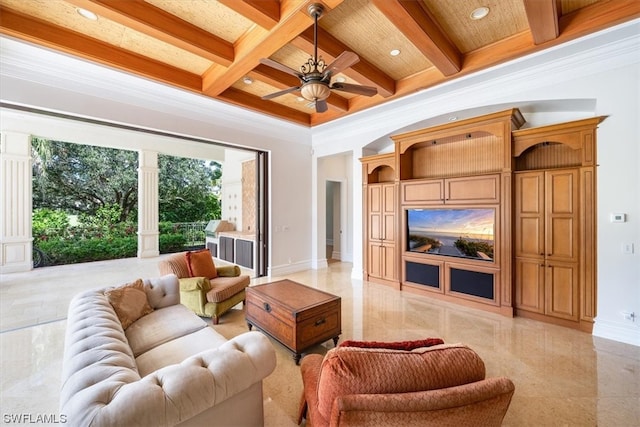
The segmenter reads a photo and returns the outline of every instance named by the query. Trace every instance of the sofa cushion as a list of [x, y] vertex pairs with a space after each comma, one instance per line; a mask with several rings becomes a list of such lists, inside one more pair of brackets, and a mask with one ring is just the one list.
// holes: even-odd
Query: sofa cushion
[[206, 297], [208, 302], [218, 302], [225, 301], [243, 290], [250, 284], [250, 278], [246, 275], [242, 275], [235, 277], [218, 277], [211, 281], [211, 289], [207, 292]]
[[459, 344], [444, 344], [418, 349], [409, 352], [396, 350], [343, 347], [331, 349], [324, 358], [318, 383], [317, 395], [322, 397], [318, 402], [318, 410], [325, 419], [330, 419], [332, 404], [338, 396], [358, 394], [405, 393], [451, 387], [482, 380], [485, 376], [484, 363], [476, 353], [466, 346]]
[[210, 349], [217, 348], [228, 340], [210, 327], [206, 327], [195, 332], [178, 338], [159, 345], [137, 357], [136, 362], [140, 376], [144, 376], [159, 369], [170, 365], [179, 363], [191, 356]]
[[173, 305], [180, 304], [180, 295], [179, 288], [175, 284], [177, 279], [174, 273], [160, 277], [154, 278], [144, 280], [145, 290], [149, 303], [154, 309], [158, 309]]
[[185, 254], [190, 276], [193, 277], [205, 277], [211, 279], [218, 277], [211, 253], [208, 248], [198, 251], [190, 251]]
[[125, 331], [129, 326], [142, 317], [152, 312], [153, 308], [149, 304], [144, 287], [143, 279], [139, 279], [134, 282], [105, 291], [108, 300], [114, 309]]
[[443, 344], [445, 342], [439, 338], [426, 338], [428, 339], [409, 341], [388, 342], [368, 341], [363, 341], [347, 340], [340, 344], [340, 347], [376, 348], [410, 351], [420, 348]]
[[172, 340], [194, 332], [207, 327], [207, 324], [200, 318], [196, 316], [185, 306], [179, 304], [157, 310], [143, 317], [134, 323], [125, 331], [129, 344], [134, 355], [136, 357], [160, 345]]

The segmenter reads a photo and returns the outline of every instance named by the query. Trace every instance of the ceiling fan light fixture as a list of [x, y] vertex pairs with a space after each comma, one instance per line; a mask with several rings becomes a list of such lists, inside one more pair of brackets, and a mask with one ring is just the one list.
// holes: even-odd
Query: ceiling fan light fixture
[[470, 18], [473, 20], [479, 20], [484, 18], [489, 14], [490, 10], [488, 7], [484, 6], [474, 9], [470, 14]]
[[81, 16], [89, 20], [96, 21], [98, 20], [98, 16], [94, 13], [88, 10], [81, 8], [77, 7], [79, 8], [76, 8], [76, 12]]
[[301, 89], [301, 93], [302, 97], [309, 101], [324, 100], [328, 98], [330, 94], [330, 88], [325, 84], [317, 82], [311, 82], [304, 85]]

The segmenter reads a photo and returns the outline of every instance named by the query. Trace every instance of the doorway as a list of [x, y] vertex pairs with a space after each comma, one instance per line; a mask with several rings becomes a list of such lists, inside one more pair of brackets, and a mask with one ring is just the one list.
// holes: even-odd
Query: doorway
[[344, 226], [345, 222], [343, 197], [344, 193], [343, 183], [340, 181], [326, 180], [326, 217], [326, 258], [328, 264], [342, 261], [343, 255], [342, 251], [345, 249], [344, 234]]

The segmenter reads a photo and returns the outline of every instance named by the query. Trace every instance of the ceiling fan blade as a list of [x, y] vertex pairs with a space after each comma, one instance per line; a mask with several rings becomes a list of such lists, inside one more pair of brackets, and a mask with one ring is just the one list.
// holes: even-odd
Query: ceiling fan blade
[[301, 80], [303, 76], [301, 73], [294, 70], [284, 65], [270, 59], [266, 58], [263, 58], [259, 60], [261, 64], [268, 66], [286, 73], [297, 77]]
[[377, 94], [377, 88], [369, 86], [365, 86], [346, 83], [342, 83], [336, 82], [331, 87], [331, 89], [367, 96], [372, 96]]
[[359, 62], [359, 56], [352, 52], [346, 51], [341, 54], [330, 64], [326, 68], [323, 73], [323, 78], [326, 78], [327, 76], [334, 75], [351, 66]]
[[261, 97], [261, 99], [266, 100], [268, 100], [283, 95], [300, 90], [300, 87], [295, 86], [297, 87], [292, 87], [267, 95]]
[[328, 108], [326, 100], [316, 100], [315, 103], [316, 112], [321, 113], [326, 112]]

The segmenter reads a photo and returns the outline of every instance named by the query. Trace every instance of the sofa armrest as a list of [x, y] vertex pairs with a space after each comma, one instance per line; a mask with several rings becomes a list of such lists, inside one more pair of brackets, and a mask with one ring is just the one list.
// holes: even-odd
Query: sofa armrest
[[453, 387], [417, 392], [385, 394], [359, 394], [339, 396], [333, 403], [330, 426], [334, 426], [382, 424], [388, 426], [419, 425], [423, 426], [466, 425], [500, 426], [509, 406], [515, 388], [512, 381], [504, 377], [498, 377]]
[[317, 408], [318, 402], [317, 389], [322, 363], [324, 356], [319, 354], [309, 354], [304, 357], [300, 364], [301, 375], [303, 380], [303, 389], [300, 404], [297, 423], [300, 425], [303, 418], [307, 419], [311, 425], [326, 425], [327, 421], [323, 419]]
[[241, 273], [240, 267], [236, 265], [226, 265], [224, 266], [216, 267], [217, 275], [221, 277], [236, 277], [240, 275]]
[[139, 380], [122, 385], [118, 383], [117, 378], [105, 385], [104, 395], [106, 400], [96, 401], [92, 407], [87, 409], [82, 420], [68, 419], [73, 424], [102, 426], [113, 425], [140, 426], [159, 425], [176, 425], [244, 391], [256, 383], [261, 381], [275, 369], [276, 363], [275, 351], [269, 339], [258, 331], [243, 333], [215, 349], [207, 350], [190, 357], [179, 364], [167, 366], [152, 373]]
[[199, 291], [208, 292], [211, 288], [211, 284], [209, 279], [205, 277], [193, 277], [189, 278], [184, 278], [179, 280], [180, 286], [180, 291], [183, 292]]

